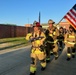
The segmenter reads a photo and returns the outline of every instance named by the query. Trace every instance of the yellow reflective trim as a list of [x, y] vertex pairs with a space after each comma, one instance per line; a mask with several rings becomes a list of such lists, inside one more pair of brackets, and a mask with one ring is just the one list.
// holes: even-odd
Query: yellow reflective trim
[[63, 41], [66, 42], [68, 41]]
[[75, 55], [75, 53], [72, 53], [72, 55]]
[[55, 42], [47, 41], [49, 43], [53, 43]]
[[50, 51], [50, 53], [53, 53], [53, 51]]
[[57, 40], [55, 40], [54, 43], [57, 43]]
[[55, 57], [58, 57], [58, 55], [55, 55]]
[[46, 62], [42, 63], [41, 64], [42, 67], [46, 67]]
[[34, 73], [36, 71], [36, 67], [31, 66], [30, 68], [30, 72]]
[[46, 60], [50, 60], [50, 58], [46, 58]]
[[54, 36], [51, 34], [49, 34], [49, 36]]
[[67, 56], [70, 57], [71, 57], [71, 54], [67, 53]]
[[76, 43], [72, 42], [67, 42], [70, 44], [74, 45]]
[[55, 35], [57, 33], [55, 32], [52, 34]]
[[75, 36], [73, 36], [69, 35], [69, 38], [75, 38]]

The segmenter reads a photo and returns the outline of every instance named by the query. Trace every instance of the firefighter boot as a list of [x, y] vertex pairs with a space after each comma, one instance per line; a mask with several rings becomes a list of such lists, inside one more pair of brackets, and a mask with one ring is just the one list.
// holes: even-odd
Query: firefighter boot
[[50, 57], [48, 58], [46, 58], [46, 63], [49, 63], [50, 61]]
[[41, 67], [41, 71], [44, 71], [46, 67]]
[[60, 48], [59, 51], [62, 51], [62, 48]]
[[72, 55], [72, 58], [75, 58], [75, 55]]
[[65, 60], [69, 61], [71, 58], [71, 47], [68, 47], [67, 52], [67, 59]]
[[57, 58], [59, 57], [55, 57], [55, 60], [59, 59]]
[[31, 71], [29, 75], [36, 75], [36, 72], [32, 73]]
[[53, 55], [53, 51], [50, 51], [50, 55]]
[[75, 48], [72, 48], [72, 58], [75, 58]]
[[68, 56], [67, 61], [68, 61], [72, 58], [70, 58]]
[[57, 52], [54, 52], [55, 60], [59, 59], [57, 58], [59, 57]]

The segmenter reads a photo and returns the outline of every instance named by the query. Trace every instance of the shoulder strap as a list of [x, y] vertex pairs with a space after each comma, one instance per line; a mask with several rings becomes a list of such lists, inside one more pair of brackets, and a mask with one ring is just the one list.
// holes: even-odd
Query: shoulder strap
[[34, 33], [35, 32], [32, 32], [32, 37]]
[[54, 31], [58, 28], [54, 27], [53, 30]]
[[69, 32], [67, 35], [67, 38], [69, 38]]
[[40, 38], [42, 32], [40, 30], [39, 35]]

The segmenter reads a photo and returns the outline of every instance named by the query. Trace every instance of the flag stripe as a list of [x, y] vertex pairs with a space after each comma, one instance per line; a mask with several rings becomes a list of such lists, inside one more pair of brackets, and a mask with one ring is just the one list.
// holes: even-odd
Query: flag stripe
[[74, 9], [71, 10], [76, 14], [76, 10]]
[[70, 12], [74, 15], [76, 15], [75, 11], [74, 10], [70, 10]]
[[72, 25], [76, 30], [76, 4], [71, 8], [73, 9], [69, 9], [71, 10], [63, 17], [71, 23], [69, 24], [73, 24]]
[[72, 17], [73, 21], [76, 21], [74, 17], [69, 13], [67, 14], [71, 19]]
[[75, 27], [76, 27], [76, 23], [75, 25], [66, 15], [65, 18]]
[[72, 23], [73, 22], [76, 26], [76, 23], [71, 17], [67, 15], [67, 16], [69, 19], [69, 21], [70, 19]]
[[67, 21], [75, 28], [76, 31], [76, 26], [65, 16]]
[[74, 18], [75, 18], [75, 14], [74, 16], [69, 10], [69, 14]]
[[72, 23], [76, 25], [76, 22], [68, 15], [65, 16], [70, 20], [72, 21], [70, 22], [74, 22]]

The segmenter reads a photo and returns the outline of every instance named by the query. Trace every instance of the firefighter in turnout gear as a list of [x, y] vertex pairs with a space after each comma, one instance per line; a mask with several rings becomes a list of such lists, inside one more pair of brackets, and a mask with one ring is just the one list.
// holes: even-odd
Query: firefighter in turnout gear
[[50, 36], [49, 35], [49, 30], [46, 30], [45, 32], [46, 38], [44, 42], [46, 53], [46, 62], [49, 63], [50, 61], [50, 50], [53, 49], [54, 41], [52, 37]]
[[60, 27], [59, 30], [59, 36], [57, 37], [58, 41], [58, 45], [60, 52], [63, 48], [64, 44], [64, 31], [63, 27]]
[[31, 41], [32, 45], [31, 52], [31, 60], [30, 71], [30, 75], [35, 75], [36, 74], [37, 64], [37, 60], [39, 60], [41, 65], [41, 69], [42, 71], [45, 70], [46, 66], [46, 53], [43, 47], [43, 43], [45, 39], [46, 38], [44, 33], [41, 31], [41, 27], [42, 27], [39, 22], [36, 22], [33, 27], [34, 31], [32, 33], [28, 33], [26, 36], [26, 39]]
[[[57, 28], [52, 24], [56, 23], [54, 21], [50, 19], [48, 22], [49, 27], [47, 29], [45, 33], [49, 33], [47, 34], [49, 35], [51, 39], [49, 40], [47, 41], [49, 41], [49, 45], [47, 45], [46, 54], [46, 58], [47, 56], [46, 60], [47, 62], [50, 61], [50, 51], [52, 55], [53, 53], [54, 55], [56, 60], [58, 57], [58, 50], [57, 41], [57, 37], [59, 34], [59, 32]], [[46, 35], [46, 37], [47, 37], [47, 36]], [[52, 41], [52, 39], [53, 39], [53, 40]]]
[[71, 26], [70, 25], [68, 33], [65, 35], [65, 44], [67, 47], [67, 61], [68, 61], [72, 58], [70, 57], [75, 58], [75, 52], [76, 40], [76, 33], [74, 32], [74, 28]]

